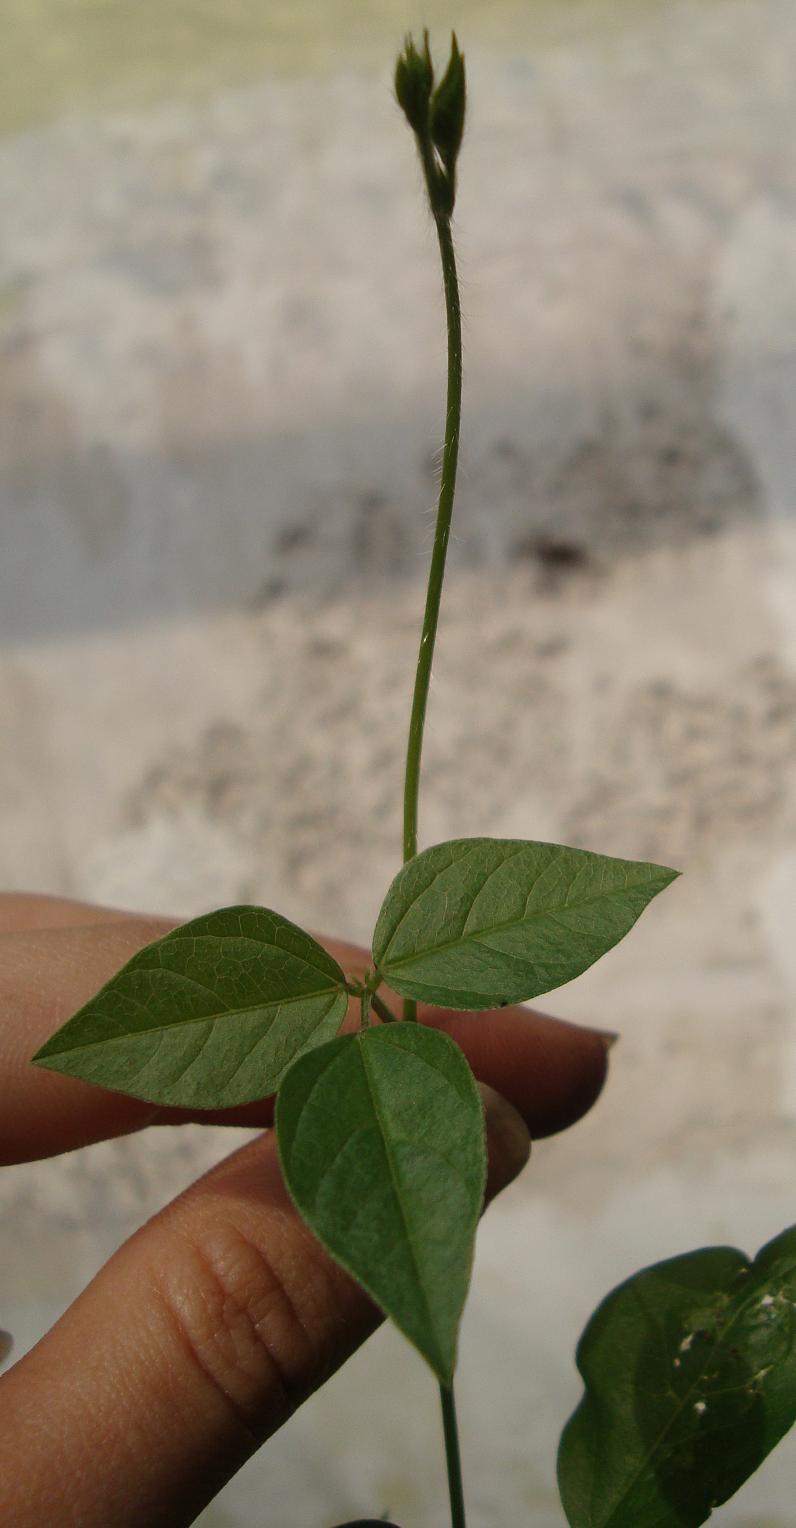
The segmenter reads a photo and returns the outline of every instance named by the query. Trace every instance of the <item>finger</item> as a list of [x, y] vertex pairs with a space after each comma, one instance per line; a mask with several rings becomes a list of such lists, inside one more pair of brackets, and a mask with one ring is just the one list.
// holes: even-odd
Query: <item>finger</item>
[[[6, 1507], [1, 1519], [21, 1528], [55, 1522], [65, 1528], [181, 1528], [190, 1523], [242, 1463], [362, 1341], [381, 1319], [369, 1300], [320, 1247], [292, 1207], [280, 1175], [272, 1133], [243, 1148], [189, 1190], [125, 1245], [45, 1339], [0, 1382], [4, 1421], [0, 1436], [0, 1496]], [[485, 1101], [490, 1152], [489, 1190], [493, 1193], [519, 1171], [528, 1155], [527, 1133], [509, 1105], [489, 1092]]]
[[[187, 1120], [255, 1126], [269, 1125], [273, 1116], [271, 1100], [229, 1111], [192, 1113], [167, 1109], [102, 1089], [30, 1064], [32, 1053], [139, 949], [174, 926], [174, 921], [127, 916], [92, 925], [64, 925], [36, 931], [25, 930], [0, 936], [0, 1084], [5, 1102], [0, 1125], [0, 1162], [21, 1161], [62, 1152], [99, 1140], [138, 1130], [150, 1123], [181, 1123]], [[482, 1014], [460, 1015], [420, 1005], [419, 1018], [446, 1030], [462, 1047], [478, 1078], [509, 1097], [537, 1138], [570, 1125], [592, 1105], [604, 1082], [607, 1064], [605, 1039], [598, 1033], [515, 1006]], [[350, 945], [334, 944], [328, 946], [349, 975], [359, 975], [367, 965], [367, 953]]]
[[103, 907], [81, 901], [46, 894], [28, 893], [0, 893], [0, 933], [41, 930], [49, 928], [80, 926], [92, 926], [100, 923], [126, 921], [138, 916], [128, 911]]
[[444, 1030], [462, 1047], [476, 1076], [512, 1103], [526, 1123], [534, 1139], [540, 1139], [570, 1127], [592, 1107], [603, 1088], [607, 1074], [609, 1049], [616, 1037], [520, 1007], [511, 1007], [482, 1014], [464, 1014], [420, 1007], [419, 1020]]
[[11, 931], [0, 934], [0, 1089], [4, 1102], [0, 1127], [0, 1163], [31, 1160], [139, 1129], [158, 1112], [157, 1107], [31, 1066], [32, 1054], [140, 948], [173, 927], [167, 920], [126, 918], [101, 922], [94, 926], [55, 926], [44, 929]]
[[487, 1173], [485, 1195], [486, 1205], [519, 1174], [530, 1158], [532, 1146], [532, 1139], [526, 1123], [515, 1107], [488, 1085], [479, 1082], [479, 1089], [484, 1107], [487, 1133]]

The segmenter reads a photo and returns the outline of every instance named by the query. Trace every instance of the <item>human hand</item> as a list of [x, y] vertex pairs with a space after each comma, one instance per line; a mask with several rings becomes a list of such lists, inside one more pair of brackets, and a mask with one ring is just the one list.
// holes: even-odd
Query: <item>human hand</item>
[[[322, 1250], [296, 1213], [282, 1183], [273, 1133], [268, 1130], [204, 1176], [124, 1245], [45, 1338], [0, 1380], [4, 1422], [0, 1444], [0, 1519], [19, 1528], [184, 1528], [258, 1447], [352, 1352], [382, 1319], [368, 1298]], [[272, 1100], [222, 1113], [191, 1114], [151, 1105], [29, 1065], [34, 1050], [142, 946], [176, 926], [173, 920], [145, 918], [52, 898], [0, 896], [0, 1082], [4, 1104], [0, 1128], [0, 1162], [32, 1160], [158, 1124], [199, 1121], [265, 1127], [272, 1122]], [[515, 1177], [528, 1157], [529, 1139], [565, 1128], [589, 1109], [605, 1081], [606, 1037], [517, 1007], [466, 1016], [420, 1006], [419, 1019], [443, 1029], [460, 1044], [484, 1089], [489, 1153], [487, 1200]], [[348, 974], [359, 975], [369, 963], [364, 951], [324, 941]]]

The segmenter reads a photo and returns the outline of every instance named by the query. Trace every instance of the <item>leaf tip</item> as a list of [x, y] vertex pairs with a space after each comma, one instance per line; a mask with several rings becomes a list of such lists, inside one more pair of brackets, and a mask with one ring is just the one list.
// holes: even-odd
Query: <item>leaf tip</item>
[[54, 1053], [53, 1044], [57, 1035], [53, 1035], [40, 1046], [30, 1058], [31, 1064], [44, 1067], [53, 1067], [52, 1057]]

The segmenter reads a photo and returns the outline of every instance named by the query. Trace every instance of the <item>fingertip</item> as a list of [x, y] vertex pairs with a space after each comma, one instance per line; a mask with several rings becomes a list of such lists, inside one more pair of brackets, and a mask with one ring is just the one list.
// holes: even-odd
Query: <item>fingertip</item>
[[604, 1033], [516, 1006], [480, 1013], [465, 1014], [430, 1008], [420, 1011], [421, 1021], [444, 1029], [464, 1050], [477, 1078], [494, 1089], [518, 1110], [535, 1140], [570, 1127], [593, 1107], [603, 1088], [608, 1070], [608, 1049]]
[[530, 1158], [532, 1143], [526, 1123], [514, 1106], [492, 1088], [482, 1083], [479, 1088], [484, 1106], [487, 1144], [487, 1177], [485, 1197], [487, 1204], [520, 1174]]

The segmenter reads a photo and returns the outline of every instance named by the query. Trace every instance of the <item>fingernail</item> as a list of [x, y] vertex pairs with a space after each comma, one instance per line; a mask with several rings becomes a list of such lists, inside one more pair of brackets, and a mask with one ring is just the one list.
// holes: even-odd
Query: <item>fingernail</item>
[[485, 1112], [488, 1151], [487, 1200], [492, 1198], [515, 1179], [527, 1163], [531, 1152], [531, 1139], [524, 1121], [518, 1111], [493, 1089], [484, 1084], [479, 1084]]
[[606, 1052], [610, 1051], [616, 1044], [620, 1038], [620, 1034], [616, 1032], [599, 1029], [592, 1029], [592, 1033], [599, 1037], [604, 1046]]

